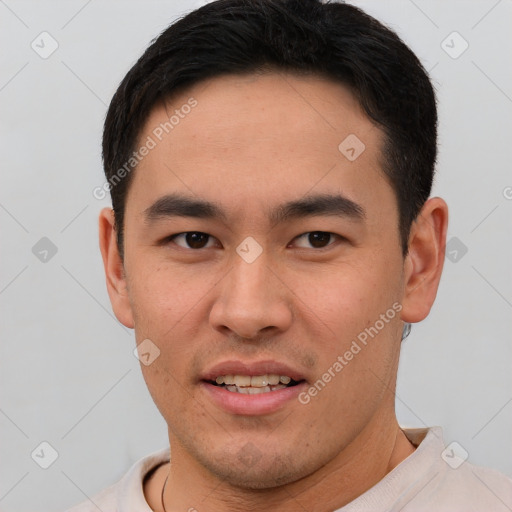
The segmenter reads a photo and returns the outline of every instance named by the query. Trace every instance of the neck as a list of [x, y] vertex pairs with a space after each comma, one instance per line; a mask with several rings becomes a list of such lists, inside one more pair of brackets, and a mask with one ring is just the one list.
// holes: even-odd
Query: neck
[[172, 464], [162, 467], [157, 477], [144, 488], [148, 503], [155, 512], [164, 512], [161, 503], [161, 493], [166, 479], [164, 499], [166, 511], [198, 509], [202, 512], [253, 511], [267, 511], [270, 507], [276, 512], [292, 512], [302, 508], [311, 512], [322, 512], [335, 510], [345, 505], [368, 490], [414, 451], [414, 447], [400, 429], [393, 413], [392, 418], [376, 418], [341, 452], [328, 463], [313, 473], [297, 481], [278, 487], [258, 490], [235, 487], [213, 475], [195, 460], [173, 435], [169, 432]]

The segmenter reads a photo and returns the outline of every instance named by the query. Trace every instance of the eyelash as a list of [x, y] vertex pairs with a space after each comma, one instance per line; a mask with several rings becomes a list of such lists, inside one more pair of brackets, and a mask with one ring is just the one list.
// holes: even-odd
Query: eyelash
[[[189, 231], [187, 232], [183, 232], [168, 236], [163, 241], [164, 245], [170, 242], [176, 243], [174, 241], [177, 237], [184, 236], [195, 233], [196, 234], [205, 235], [209, 237], [207, 243], [214, 238], [213, 236], [203, 232], [195, 231]], [[342, 236], [331, 232], [319, 231], [310, 231], [297, 236], [293, 240], [299, 239], [307, 236], [314, 233], [319, 233], [329, 235], [336, 238], [340, 241], [347, 240]], [[318, 252], [328, 249], [336, 243], [330, 243], [324, 247], [317, 248], [313, 247], [309, 248]], [[183, 247], [177, 244], [176, 245], [182, 249], [194, 251], [200, 251], [211, 247], [203, 247], [196, 249], [189, 247]], [[305, 249], [303, 246], [301, 249]]]

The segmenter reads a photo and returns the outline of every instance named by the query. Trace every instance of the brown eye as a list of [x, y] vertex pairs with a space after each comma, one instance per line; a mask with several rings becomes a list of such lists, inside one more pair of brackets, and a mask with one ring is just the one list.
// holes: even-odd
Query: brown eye
[[321, 247], [328, 245], [331, 238], [331, 234], [330, 233], [322, 232], [312, 232], [308, 234], [308, 240], [312, 245], [312, 246], [316, 248]]
[[[201, 249], [205, 248], [211, 236], [205, 233], [199, 232], [184, 232], [172, 236], [168, 239], [173, 242], [177, 245], [186, 249]], [[182, 243], [175, 242], [176, 240], [181, 240]], [[182, 244], [184, 240], [185, 245]]]
[[324, 248], [332, 244], [332, 238], [338, 236], [333, 233], [318, 231], [315, 231], [306, 233], [297, 237], [297, 240], [306, 240], [307, 245], [298, 245], [302, 248]]

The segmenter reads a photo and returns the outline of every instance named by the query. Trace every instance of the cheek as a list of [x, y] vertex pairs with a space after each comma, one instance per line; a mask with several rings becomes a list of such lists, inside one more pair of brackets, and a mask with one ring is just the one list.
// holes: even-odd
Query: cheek
[[197, 402], [190, 399], [190, 393], [183, 393], [183, 376], [175, 369], [170, 366], [172, 364], [168, 353], [162, 352], [160, 356], [149, 366], [141, 365], [142, 374], [149, 392], [155, 404], [164, 418], [169, 422], [173, 418], [185, 418], [193, 411], [197, 412]]
[[130, 281], [130, 295], [135, 325], [135, 333], [138, 344], [147, 338], [158, 347], [159, 355], [153, 364], [142, 367], [146, 381], [155, 386], [165, 386], [168, 381], [171, 386], [169, 393], [173, 393], [178, 381], [183, 384], [187, 377], [186, 369], [198, 351], [205, 352], [205, 347], [202, 347], [204, 338], [200, 332], [207, 320], [207, 308], [218, 278], [213, 272], [203, 273], [190, 269], [179, 268], [169, 263], [160, 263], [152, 265], [149, 258], [140, 258], [146, 264], [131, 268], [132, 274], [137, 278]]
[[[306, 306], [302, 307], [308, 328], [317, 330], [313, 335], [314, 348], [319, 356], [317, 378], [332, 382], [325, 397], [346, 411], [352, 406], [351, 401], [368, 400], [365, 396], [380, 396], [380, 392], [396, 359], [396, 342], [400, 325], [400, 308], [399, 281], [396, 276], [399, 271], [396, 261], [392, 264], [384, 262], [382, 255], [370, 261], [361, 261], [356, 265], [343, 265], [336, 269], [330, 268], [325, 273], [298, 280], [296, 292]], [[373, 406], [367, 402], [365, 406]]]
[[338, 265], [334, 268], [330, 266], [321, 272], [312, 273], [308, 275], [296, 276], [293, 290], [296, 296], [300, 299], [297, 303], [304, 313], [317, 324], [330, 334], [330, 339], [347, 340], [372, 323], [396, 301], [396, 285], [392, 286], [389, 269], [384, 268], [377, 262], [366, 263], [361, 261], [356, 264], [348, 264]]
[[136, 324], [136, 328], [148, 328], [161, 334], [170, 329], [181, 319], [193, 314], [194, 305], [204, 298], [213, 287], [215, 280], [204, 278], [182, 267], [178, 268], [168, 263], [150, 263], [150, 258], [140, 258], [144, 263], [133, 268], [131, 274], [136, 277], [130, 283], [130, 295]]

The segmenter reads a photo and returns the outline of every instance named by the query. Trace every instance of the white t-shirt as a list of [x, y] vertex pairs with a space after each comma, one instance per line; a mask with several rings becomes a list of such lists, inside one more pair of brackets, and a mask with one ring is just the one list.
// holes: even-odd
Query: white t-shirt
[[[414, 453], [406, 458], [379, 482], [360, 496], [335, 512], [512, 512], [512, 479], [492, 469], [476, 466], [463, 460], [463, 453], [458, 446], [451, 444], [445, 447], [440, 426], [422, 429], [402, 429], [406, 436], [417, 447]], [[104, 490], [95, 496], [74, 507], [66, 512], [96, 512], [100, 509], [105, 512], [152, 512], [144, 497], [143, 482], [145, 475], [151, 470], [161, 464], [169, 461], [170, 449], [166, 448], [141, 459], [133, 465], [120, 481]]]

